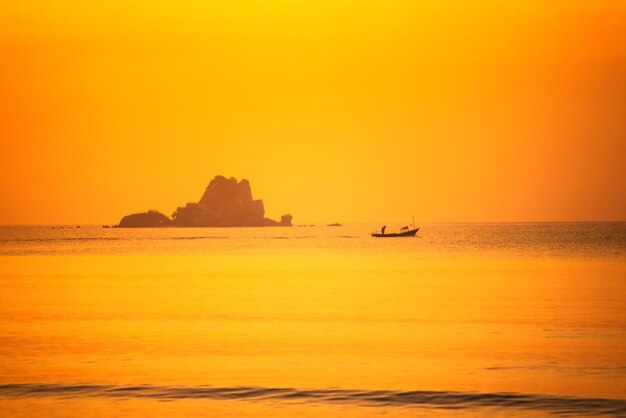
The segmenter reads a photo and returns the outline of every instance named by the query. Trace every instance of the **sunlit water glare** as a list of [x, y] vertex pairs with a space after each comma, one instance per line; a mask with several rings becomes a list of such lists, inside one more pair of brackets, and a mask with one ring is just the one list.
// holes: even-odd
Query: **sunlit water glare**
[[350, 225], [341, 227], [104, 229], [99, 227], [0, 227], [0, 416], [23, 417], [42, 415], [53, 417], [87, 416], [178, 417], [205, 414], [223, 417], [291, 416], [559, 416], [626, 415], [626, 223], [549, 223], [545, 224], [424, 224], [416, 238], [374, 239], [368, 234], [380, 226]]

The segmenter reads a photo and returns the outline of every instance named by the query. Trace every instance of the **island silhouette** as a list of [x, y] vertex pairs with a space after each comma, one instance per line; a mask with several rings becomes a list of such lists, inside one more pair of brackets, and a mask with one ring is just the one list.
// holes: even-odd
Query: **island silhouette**
[[227, 178], [218, 174], [208, 185], [199, 202], [195, 203], [189, 203], [176, 209], [170, 218], [159, 211], [153, 210], [124, 216], [116, 227], [124, 228], [143, 227], [241, 227], [292, 226], [292, 216], [288, 214], [282, 216], [280, 222], [264, 217], [265, 213], [263, 201], [253, 199], [249, 181], [245, 179], [238, 181], [235, 177]]

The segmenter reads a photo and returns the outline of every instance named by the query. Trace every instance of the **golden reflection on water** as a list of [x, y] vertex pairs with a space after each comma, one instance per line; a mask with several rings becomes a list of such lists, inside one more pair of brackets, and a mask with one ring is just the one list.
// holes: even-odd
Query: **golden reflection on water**
[[[0, 383], [71, 383], [239, 386], [512, 392], [619, 398], [624, 396], [624, 328], [626, 313], [623, 309], [625, 266], [622, 262], [539, 259], [452, 258], [393, 256], [305, 253], [293, 254], [139, 255], [2, 257], [0, 316], [2, 327]], [[241, 413], [263, 407], [250, 402], [232, 403]], [[161, 403], [143, 401], [140, 412], [150, 405], [161, 409]], [[401, 416], [407, 412], [397, 408], [386, 413]], [[3, 405], [19, 405], [16, 400]]]
[[[624, 375], [626, 312], [623, 308], [626, 265], [617, 260], [540, 259], [502, 258], [437, 254], [387, 254], [311, 251], [159, 255], [143, 254], [3, 256], [0, 286], [0, 383], [84, 383], [134, 385], [209, 385], [217, 387], [258, 386], [262, 387], [509, 392], [615, 398], [626, 396]], [[211, 401], [178, 402], [179, 409], [154, 401], [136, 399], [112, 403], [136, 416], [150, 416], [155, 407], [161, 416], [182, 416], [201, 405], [224, 416], [288, 415], [307, 413], [326, 415], [367, 416], [381, 413], [343, 405], [307, 407], [262, 405], [253, 402]], [[15, 416], [27, 416], [29, 400], [0, 400], [0, 407]], [[72, 400], [81, 407], [107, 405], [103, 400]], [[402, 408], [384, 409], [391, 416], [416, 415]], [[32, 406], [55, 401], [38, 399]], [[477, 412], [463, 411], [468, 417]]]

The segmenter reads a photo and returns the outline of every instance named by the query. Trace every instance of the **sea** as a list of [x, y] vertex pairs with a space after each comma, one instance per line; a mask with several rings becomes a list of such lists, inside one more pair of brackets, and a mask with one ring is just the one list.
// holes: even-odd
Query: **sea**
[[[120, 229], [95, 226], [0, 226], [0, 417], [335, 417], [475, 417], [626, 416], [626, 223], [450, 223], [422, 224], [416, 238], [371, 238], [382, 225], [352, 224], [337, 227], [199, 228]], [[404, 226], [388, 224], [388, 233]]]

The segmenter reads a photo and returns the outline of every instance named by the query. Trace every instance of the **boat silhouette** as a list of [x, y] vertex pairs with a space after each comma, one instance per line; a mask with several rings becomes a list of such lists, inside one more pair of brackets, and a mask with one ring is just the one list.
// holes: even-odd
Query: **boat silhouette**
[[401, 230], [400, 232], [394, 233], [372, 233], [371, 236], [374, 237], [380, 238], [381, 237], [406, 237], [415, 236], [419, 229], [419, 227], [414, 229]]
[[386, 226], [381, 229], [381, 233], [371, 233], [372, 237], [380, 238], [401, 237], [408, 237], [415, 236], [418, 231], [419, 231], [419, 227], [416, 228], [414, 222], [414, 218], [411, 230], [407, 225], [401, 228], [400, 232], [392, 233], [385, 233]]

